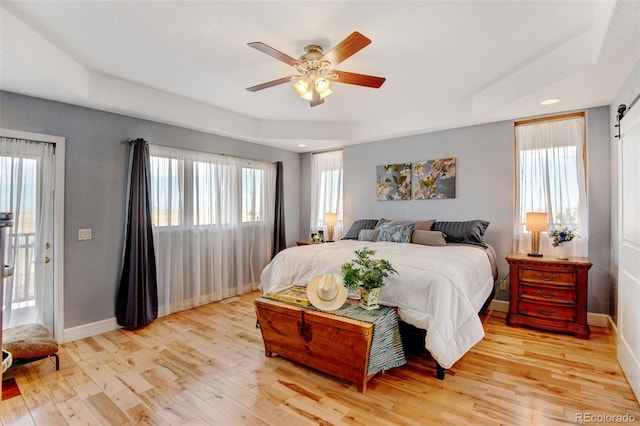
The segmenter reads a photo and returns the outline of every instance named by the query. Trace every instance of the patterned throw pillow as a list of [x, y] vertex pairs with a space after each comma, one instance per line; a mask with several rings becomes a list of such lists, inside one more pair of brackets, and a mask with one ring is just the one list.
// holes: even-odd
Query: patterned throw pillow
[[412, 224], [396, 225], [383, 225], [380, 230], [377, 241], [384, 241], [402, 243], [411, 243], [411, 238], [415, 224], [411, 223]]

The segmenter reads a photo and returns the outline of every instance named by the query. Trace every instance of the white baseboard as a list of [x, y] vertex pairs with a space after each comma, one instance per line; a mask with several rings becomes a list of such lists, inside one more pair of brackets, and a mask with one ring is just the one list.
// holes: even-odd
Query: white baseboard
[[[121, 328], [117, 323], [116, 317], [107, 319], [70, 328], [63, 331], [62, 343], [68, 342], [81, 339]], [[158, 317], [160, 317], [168, 315], [168, 310], [164, 305], [158, 307]], [[210, 303], [217, 302], [226, 303], [230, 303], [239, 299], [235, 296], [227, 299], [216, 301], [207, 302]], [[252, 284], [245, 287], [245, 290], [252, 291], [256, 288]]]
[[[605, 327], [612, 329], [612, 324], [614, 328], [615, 326], [609, 314], [593, 313], [588, 312], [587, 315], [587, 322], [590, 326]], [[489, 309], [500, 312], [509, 312], [509, 302], [507, 301], [493, 299], [489, 305]]]
[[[122, 327], [116, 323], [118, 322], [115, 316], [111, 318], [70, 328], [63, 331], [63, 336], [62, 343], [85, 338], [115, 330]], [[168, 314], [165, 306], [158, 306], [158, 318]]]
[[605, 327], [609, 328], [610, 320], [610, 316], [607, 314], [595, 313], [587, 312], [587, 322], [590, 326]]
[[509, 302], [507, 301], [493, 299], [490, 303], [488, 309], [500, 312], [508, 312], [509, 310]]
[[114, 330], [121, 327], [117, 324], [116, 317], [107, 319], [70, 328], [63, 331], [63, 343], [81, 339]]

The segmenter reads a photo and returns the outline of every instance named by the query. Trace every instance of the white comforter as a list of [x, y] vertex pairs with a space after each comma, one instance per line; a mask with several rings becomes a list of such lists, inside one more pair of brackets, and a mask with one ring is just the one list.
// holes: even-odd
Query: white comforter
[[484, 337], [483, 326], [477, 313], [491, 292], [493, 285], [492, 267], [487, 254], [481, 249], [472, 246], [458, 245], [435, 247], [416, 244], [343, 240], [338, 242], [287, 248], [280, 252], [262, 272], [260, 287], [264, 294], [292, 285], [305, 285], [313, 276], [329, 273], [341, 274], [341, 265], [354, 257], [354, 251], [365, 246], [377, 251], [374, 257], [388, 259], [400, 275], [390, 275], [380, 293], [380, 304], [398, 307], [399, 317], [404, 321], [419, 328], [427, 330], [425, 346], [442, 367], [449, 368], [471, 348]]

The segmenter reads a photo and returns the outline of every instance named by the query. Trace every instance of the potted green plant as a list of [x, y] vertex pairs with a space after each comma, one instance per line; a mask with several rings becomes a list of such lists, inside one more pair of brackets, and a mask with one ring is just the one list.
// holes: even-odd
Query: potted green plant
[[351, 261], [347, 262], [342, 265], [342, 271], [344, 275], [343, 284], [348, 289], [353, 290], [359, 287], [361, 295], [360, 306], [365, 309], [376, 309], [379, 307], [378, 302], [380, 287], [384, 286], [384, 280], [391, 274], [398, 274], [387, 259], [373, 259], [372, 257], [377, 251], [370, 249], [365, 246], [361, 249], [355, 251], [356, 257]]

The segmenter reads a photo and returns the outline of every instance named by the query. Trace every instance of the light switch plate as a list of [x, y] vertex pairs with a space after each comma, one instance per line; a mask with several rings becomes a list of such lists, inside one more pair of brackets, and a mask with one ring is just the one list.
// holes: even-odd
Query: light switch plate
[[78, 240], [91, 240], [92, 238], [92, 229], [90, 228], [86, 229], [79, 229], [78, 232]]

